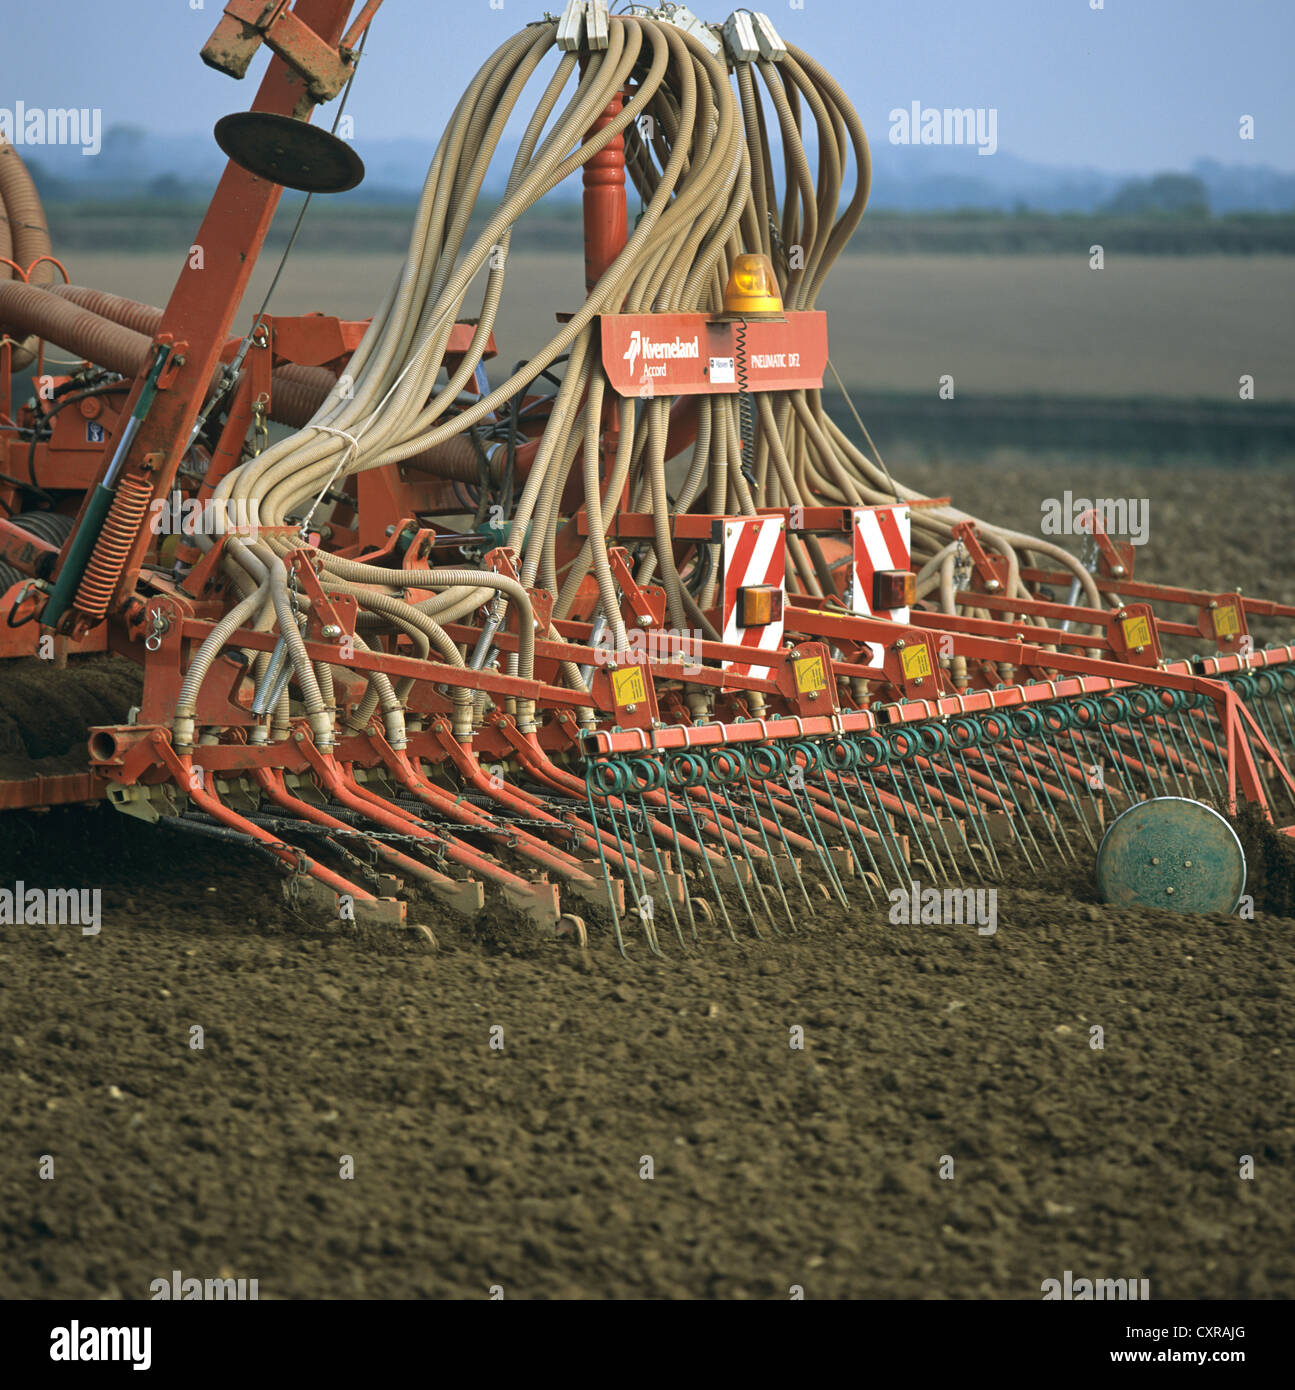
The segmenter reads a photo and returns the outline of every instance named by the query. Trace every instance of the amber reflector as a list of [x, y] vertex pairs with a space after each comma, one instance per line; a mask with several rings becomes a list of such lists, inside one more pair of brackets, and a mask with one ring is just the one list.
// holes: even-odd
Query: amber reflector
[[738, 617], [740, 626], [746, 628], [769, 625], [782, 617], [783, 609], [783, 590], [777, 586], [747, 586], [738, 590]]
[[873, 612], [912, 606], [916, 598], [916, 577], [913, 572], [893, 570], [875, 572], [873, 582]]

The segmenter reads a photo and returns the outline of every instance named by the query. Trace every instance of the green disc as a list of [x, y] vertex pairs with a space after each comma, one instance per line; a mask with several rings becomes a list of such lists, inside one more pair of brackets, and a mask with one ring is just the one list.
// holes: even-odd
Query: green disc
[[1242, 845], [1228, 822], [1210, 807], [1194, 800], [1166, 796], [1131, 806], [1110, 824], [1096, 856], [1097, 885], [1104, 900], [1112, 905], [1151, 907], [1195, 913], [1229, 913], [1236, 908], [1246, 885], [1246, 866]]

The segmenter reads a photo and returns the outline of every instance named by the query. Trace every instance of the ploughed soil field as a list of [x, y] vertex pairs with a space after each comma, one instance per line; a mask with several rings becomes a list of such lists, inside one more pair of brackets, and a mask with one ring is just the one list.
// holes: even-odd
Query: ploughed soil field
[[[102, 928], [0, 926], [0, 1296], [145, 1298], [155, 1278], [256, 1278], [261, 1298], [547, 1297], [762, 1298], [1037, 1298], [1046, 1278], [1148, 1279], [1152, 1298], [1290, 1297], [1295, 1291], [1295, 985], [1291, 856], [1249, 831], [1254, 920], [1109, 910], [1096, 899], [1089, 855], [1038, 877], [1015, 867], [1000, 886], [995, 934], [967, 925], [892, 925], [856, 886], [850, 909], [805, 910], [794, 934], [732, 942], [712, 928], [700, 949], [654, 961], [636, 939], [626, 963], [599, 929], [583, 954], [572, 940], [542, 941], [500, 915], [472, 931], [410, 905], [437, 936], [351, 931], [298, 917], [261, 861], [143, 826], [104, 809], [0, 820], [0, 884], [102, 890]], [[889, 460], [898, 477], [995, 519], [1036, 530], [1041, 498], [1062, 494], [1150, 498], [1149, 537], [1137, 573], [1295, 600], [1293, 491], [1280, 473], [1075, 467], [1000, 458], [991, 469]], [[7, 757], [49, 702], [58, 672], [40, 669], [5, 677], [0, 744]]]

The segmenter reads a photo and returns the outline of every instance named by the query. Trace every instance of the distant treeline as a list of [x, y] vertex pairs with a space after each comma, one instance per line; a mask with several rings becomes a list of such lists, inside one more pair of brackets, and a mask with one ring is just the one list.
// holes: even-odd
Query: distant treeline
[[[1013, 254], [1084, 253], [1096, 243], [1131, 255], [1223, 255], [1295, 254], [1295, 214], [1231, 214], [1226, 216], [1003, 213], [976, 210], [957, 213], [912, 214], [877, 211], [866, 214], [849, 248], [855, 252], [903, 254]], [[206, 204], [152, 197], [118, 201], [50, 202], [45, 205], [55, 250], [154, 251], [187, 248], [198, 230]], [[410, 201], [385, 204], [315, 200], [309, 210], [297, 245], [302, 252], [399, 253], [406, 248], [414, 209]], [[523, 218], [514, 230], [512, 250], [579, 252], [581, 234], [579, 204], [547, 199]], [[267, 240], [270, 249], [286, 244], [300, 203], [285, 199]], [[474, 218], [473, 235], [485, 224], [486, 211]]]

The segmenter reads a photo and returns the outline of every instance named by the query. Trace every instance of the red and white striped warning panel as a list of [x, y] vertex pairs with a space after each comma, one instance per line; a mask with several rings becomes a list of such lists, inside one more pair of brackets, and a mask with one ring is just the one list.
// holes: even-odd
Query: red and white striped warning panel
[[[911, 569], [911, 521], [909, 508], [905, 503], [885, 506], [853, 508], [853, 552], [852, 581], [848, 598], [849, 607], [857, 613], [902, 622], [908, 622], [910, 611], [907, 606], [873, 612], [874, 576], [880, 571], [894, 570], [907, 571]], [[869, 643], [873, 664], [880, 666], [884, 658], [881, 644]]]
[[[786, 554], [785, 521], [780, 517], [757, 517], [725, 521], [723, 545], [723, 618], [722, 639], [725, 644], [738, 644], [760, 650], [777, 650], [782, 642], [784, 623], [781, 613], [773, 622], [755, 627], [742, 627], [739, 621], [739, 591], [745, 587], [763, 585], [775, 586], [785, 594]], [[723, 666], [737, 674], [764, 678], [769, 674], [767, 667], [724, 661]]]

